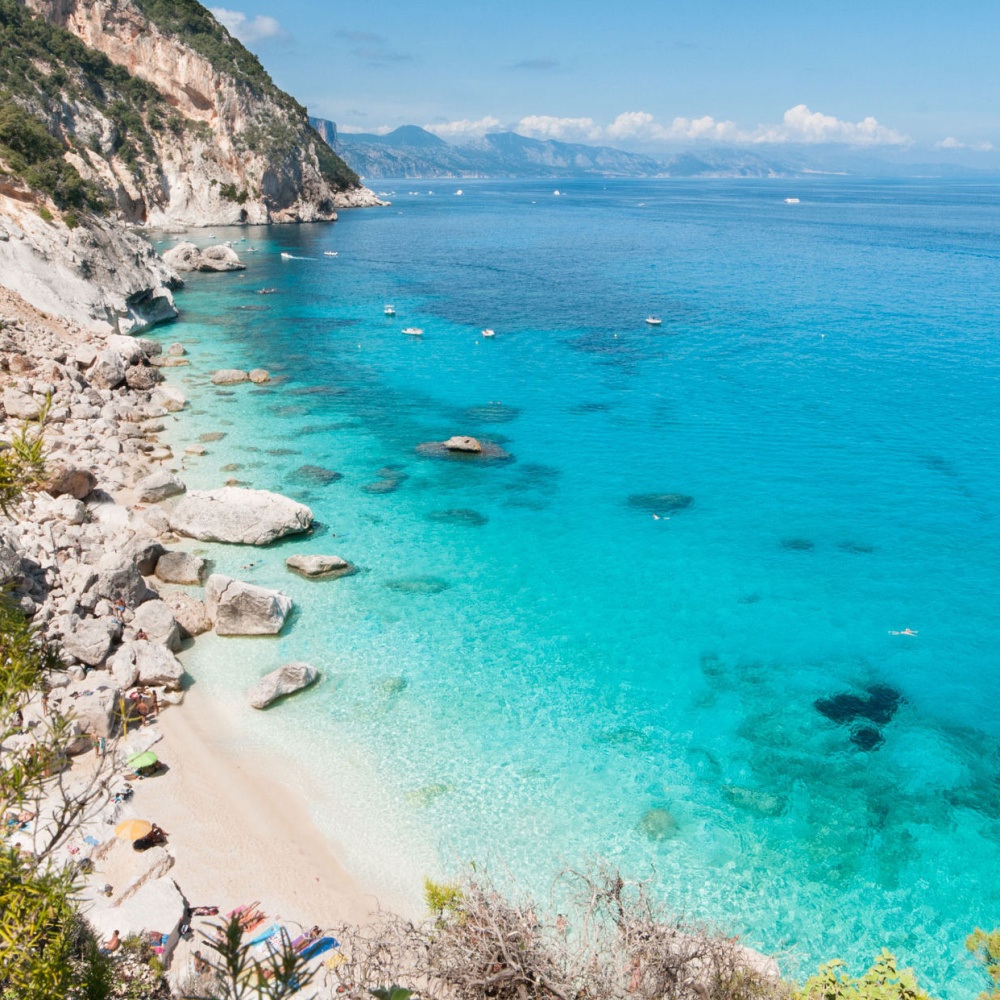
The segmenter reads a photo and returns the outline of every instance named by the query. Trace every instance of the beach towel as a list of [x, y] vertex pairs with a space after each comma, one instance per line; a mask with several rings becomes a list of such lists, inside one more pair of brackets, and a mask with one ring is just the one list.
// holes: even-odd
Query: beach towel
[[279, 925], [273, 923], [272, 925], [252, 938], [248, 942], [251, 946], [259, 944], [271, 937], [280, 930]]
[[317, 940], [303, 949], [300, 953], [304, 959], [311, 959], [331, 949], [339, 946], [339, 942], [335, 938], [329, 937], [324, 937]]
[[100, 842], [97, 838], [91, 835], [88, 835], [83, 838], [86, 843], [95, 846], [99, 846]]

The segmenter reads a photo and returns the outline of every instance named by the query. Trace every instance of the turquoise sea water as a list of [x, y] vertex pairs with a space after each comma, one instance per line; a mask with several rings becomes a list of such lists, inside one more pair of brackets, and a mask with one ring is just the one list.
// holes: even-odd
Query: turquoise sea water
[[[183, 465], [189, 487], [216, 487], [229, 477], [309, 502], [322, 526], [316, 535], [260, 551], [206, 546], [218, 569], [286, 591], [300, 610], [280, 640], [203, 639], [185, 661], [195, 680], [236, 706], [255, 677], [290, 659], [309, 659], [324, 671], [318, 688], [263, 715], [237, 709], [247, 745], [281, 748], [316, 790], [316, 817], [359, 874], [411, 892], [424, 874], [483, 859], [514, 871], [544, 897], [559, 866], [603, 857], [640, 876], [655, 867], [663, 894], [676, 911], [717, 922], [801, 975], [835, 955], [859, 968], [886, 944], [946, 998], [968, 996], [978, 984], [961, 945], [972, 926], [1000, 924], [1000, 722], [991, 702], [1000, 676], [996, 604], [1000, 571], [1000, 376], [1000, 185], [816, 181], [570, 182], [561, 185], [462, 181], [396, 187], [390, 208], [344, 214], [338, 225], [213, 230], [245, 252], [246, 273], [195, 277], [178, 297], [185, 317], [157, 335], [187, 345], [192, 365], [170, 375], [187, 392], [192, 411], [171, 429], [177, 454], [204, 432], [226, 434]], [[460, 432], [498, 444], [509, 460], [449, 460], [417, 453], [415, 446]], [[307, 582], [284, 571], [291, 552], [336, 552], [361, 570], [339, 581]], [[280, 379], [268, 387], [212, 387], [212, 370], [263, 366]]]

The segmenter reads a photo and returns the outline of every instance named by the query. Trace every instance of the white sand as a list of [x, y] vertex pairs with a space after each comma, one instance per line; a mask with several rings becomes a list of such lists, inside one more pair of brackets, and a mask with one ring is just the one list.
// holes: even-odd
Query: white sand
[[303, 791], [282, 777], [282, 760], [234, 754], [227, 746], [228, 722], [223, 712], [195, 687], [188, 692], [183, 706], [164, 709], [157, 724], [165, 736], [156, 749], [169, 768], [169, 773], [137, 783], [133, 812], [159, 824], [169, 835], [169, 849], [177, 860], [171, 874], [192, 905], [217, 905], [222, 915], [238, 905], [259, 901], [268, 918], [308, 927], [314, 924], [327, 927], [346, 922], [363, 923], [378, 907], [393, 908], [394, 900], [380, 900], [366, 890], [338, 862], [329, 843], [312, 822]]

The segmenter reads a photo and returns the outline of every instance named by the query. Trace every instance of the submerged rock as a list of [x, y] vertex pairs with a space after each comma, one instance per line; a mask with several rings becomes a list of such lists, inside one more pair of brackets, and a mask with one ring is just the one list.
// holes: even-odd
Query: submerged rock
[[378, 470], [377, 474], [380, 478], [374, 482], [366, 484], [361, 488], [366, 492], [377, 495], [383, 495], [391, 493], [398, 489], [400, 485], [409, 478], [407, 474], [399, 468], [392, 466], [387, 466]]
[[385, 586], [389, 589], [397, 592], [411, 594], [438, 594], [448, 589], [450, 585], [447, 581], [441, 578], [432, 576], [413, 576], [415, 577], [402, 578], [386, 581]]
[[[474, 438], [462, 437], [454, 437], [445, 442], [425, 442], [418, 445], [416, 449], [417, 453], [424, 456], [440, 458], [451, 458], [457, 460], [474, 460], [487, 459], [495, 461], [508, 460], [513, 457], [496, 443], [487, 441], [480, 441]], [[462, 443], [473, 442], [475, 446]]]
[[430, 512], [426, 515], [428, 520], [433, 522], [477, 527], [486, 525], [490, 518], [472, 509], [458, 508]]
[[178, 533], [201, 540], [240, 544], [264, 545], [287, 535], [307, 531], [313, 522], [312, 511], [304, 505], [276, 493], [232, 487], [226, 487], [213, 491], [192, 491], [182, 498], [170, 514], [170, 527]]
[[653, 841], [660, 842], [673, 838], [679, 831], [677, 820], [668, 809], [661, 807], [655, 807], [647, 810], [640, 819], [637, 825], [638, 831]]
[[688, 495], [677, 493], [645, 493], [641, 494], [633, 494], [628, 497], [628, 506], [654, 514], [668, 514], [689, 508], [693, 504], [694, 498]]
[[[339, 472], [316, 465], [306, 464], [298, 468], [293, 474], [294, 478], [298, 480], [305, 480], [320, 485], [328, 485], [343, 478]], [[289, 454], [298, 454], [290, 450]]]
[[809, 551], [814, 549], [815, 545], [810, 539], [795, 537], [781, 540], [780, 545], [783, 549], [794, 551]]
[[316, 668], [305, 662], [296, 661], [287, 664], [264, 676], [249, 692], [248, 701], [252, 708], [264, 709], [278, 699], [299, 691], [312, 684], [319, 677]]
[[873, 751], [879, 748], [884, 742], [884, 738], [879, 729], [874, 726], [862, 725], [854, 728], [851, 733], [850, 738], [850, 742], [867, 752]]
[[747, 811], [766, 817], [774, 817], [782, 814], [787, 807], [787, 799], [782, 795], [765, 791], [727, 783], [721, 786], [722, 794], [733, 804]]
[[825, 717], [838, 724], [849, 724], [860, 718], [879, 725], [885, 725], [891, 721], [903, 699], [901, 693], [890, 685], [876, 684], [866, 688], [867, 697], [847, 692], [815, 700], [814, 707]]

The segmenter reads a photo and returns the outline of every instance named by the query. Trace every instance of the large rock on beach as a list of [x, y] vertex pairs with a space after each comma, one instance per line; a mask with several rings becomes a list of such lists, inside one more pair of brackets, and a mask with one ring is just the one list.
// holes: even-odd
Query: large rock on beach
[[166, 469], [162, 469], [154, 472], [138, 481], [135, 486], [136, 498], [141, 502], [157, 502], [186, 493], [186, 484], [175, 475]]
[[7, 539], [0, 537], [0, 585], [22, 579], [23, 573], [21, 555]]
[[124, 689], [139, 684], [163, 687], [169, 690], [176, 690], [180, 688], [184, 670], [181, 664], [169, 649], [158, 643], [145, 640], [136, 640], [124, 643], [107, 664], [116, 682]]
[[159, 407], [168, 412], [178, 412], [184, 409], [186, 402], [186, 398], [181, 390], [172, 384], [161, 384], [154, 389], [151, 395], [151, 402], [154, 407]]
[[76, 615], [69, 615], [60, 622], [63, 637], [61, 644], [63, 651], [88, 666], [98, 666], [104, 663], [112, 647], [121, 636], [121, 627], [118, 623], [108, 619], [82, 619]]
[[309, 578], [323, 578], [344, 576], [354, 572], [354, 567], [349, 562], [335, 555], [294, 555], [286, 559], [286, 567], [299, 575]]
[[207, 614], [213, 622], [216, 633], [220, 635], [274, 635], [280, 632], [293, 606], [292, 600], [281, 593], [247, 583], [219, 574], [213, 574], [208, 579], [205, 588]]
[[44, 404], [44, 398], [37, 398], [30, 393], [8, 386], [3, 393], [3, 406], [8, 418], [27, 420], [32, 420], [38, 417]]
[[89, 470], [56, 465], [50, 471], [41, 488], [53, 498], [67, 495], [79, 500], [83, 500], [93, 491], [97, 484], [96, 478]]
[[264, 545], [284, 536], [309, 530], [313, 519], [311, 510], [306, 506], [276, 493], [232, 487], [226, 487], [213, 491], [192, 491], [180, 500], [170, 515], [170, 528], [180, 534], [202, 540], [240, 544]]
[[107, 349], [99, 353], [97, 360], [89, 374], [91, 384], [100, 389], [113, 389], [125, 382], [126, 364], [120, 353], [113, 349]]
[[284, 665], [278, 669], [264, 676], [249, 692], [248, 700], [252, 708], [263, 709], [278, 699], [301, 690], [314, 682], [318, 675], [316, 668], [307, 663], [296, 661]]
[[131, 625], [134, 634], [140, 631], [144, 632], [150, 641], [162, 644], [175, 653], [180, 649], [181, 642], [180, 629], [169, 606], [161, 600], [151, 600], [141, 605], [135, 612]]
[[122, 600], [128, 608], [135, 608], [142, 603], [157, 596], [147, 585], [133, 558], [121, 553], [109, 552], [102, 557], [97, 566], [97, 578], [92, 588], [97, 595], [112, 601]]
[[213, 623], [209, 620], [205, 603], [182, 591], [174, 591], [163, 594], [163, 600], [171, 610], [184, 635], [194, 637], [211, 630]]
[[58, 692], [61, 697], [60, 710], [71, 717], [76, 724], [79, 732], [107, 738], [113, 735], [117, 727], [120, 692], [119, 686], [108, 679], [103, 681], [94, 681], [99, 675], [93, 675], [85, 680], [72, 683]]
[[212, 383], [216, 385], [223, 385], [238, 384], [249, 380], [249, 374], [247, 371], [238, 369], [224, 369], [214, 372], [211, 378]]
[[162, 582], [184, 585], [197, 585], [201, 583], [206, 564], [205, 560], [190, 553], [178, 551], [164, 553], [156, 563], [155, 574]]
[[156, 368], [144, 365], [135, 365], [127, 368], [125, 374], [125, 381], [127, 386], [134, 391], [149, 391], [162, 379]]

